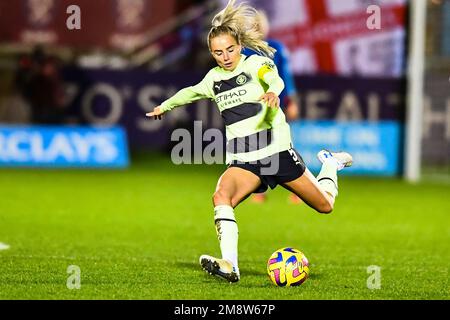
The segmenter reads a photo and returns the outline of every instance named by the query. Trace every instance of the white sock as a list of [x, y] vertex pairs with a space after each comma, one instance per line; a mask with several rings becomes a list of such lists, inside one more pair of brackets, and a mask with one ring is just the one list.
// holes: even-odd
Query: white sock
[[222, 255], [222, 259], [228, 260], [232, 263], [235, 268], [237, 273], [239, 274], [238, 263], [238, 229], [233, 209], [231, 206], [225, 205], [219, 205], [214, 208], [215, 215], [214, 216], [217, 235], [220, 243], [220, 247]]
[[338, 164], [336, 160], [331, 158], [325, 161], [322, 165], [321, 171], [317, 177], [318, 182], [324, 191], [330, 194], [334, 197], [338, 196], [338, 191], [337, 172]]

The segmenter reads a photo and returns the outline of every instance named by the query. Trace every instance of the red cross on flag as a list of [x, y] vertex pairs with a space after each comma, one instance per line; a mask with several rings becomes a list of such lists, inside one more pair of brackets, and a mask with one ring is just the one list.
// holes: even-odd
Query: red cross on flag
[[[381, 0], [377, 1], [357, 0], [283, 0], [277, 2], [271, 21], [271, 36], [285, 43], [290, 50], [292, 67], [297, 74], [314, 73], [323, 73], [343, 75], [356, 75], [381, 77], [400, 77], [404, 72], [405, 24], [406, 6], [404, 0]], [[370, 22], [378, 18], [379, 28], [374, 28]], [[376, 5], [375, 11], [368, 8], [372, 5]], [[378, 10], [378, 17], [374, 16]]]
[[[251, 0], [247, 2], [257, 9], [265, 10], [270, 20], [270, 37], [281, 41], [288, 47], [291, 55], [291, 65], [295, 74], [314, 74], [321, 73], [341, 75], [356, 75], [372, 77], [401, 77], [404, 73], [406, 6], [406, 0]], [[379, 29], [372, 29], [367, 25], [376, 18], [379, 23]], [[368, 8], [375, 6], [379, 14], [378, 18], [374, 16], [374, 11]]]

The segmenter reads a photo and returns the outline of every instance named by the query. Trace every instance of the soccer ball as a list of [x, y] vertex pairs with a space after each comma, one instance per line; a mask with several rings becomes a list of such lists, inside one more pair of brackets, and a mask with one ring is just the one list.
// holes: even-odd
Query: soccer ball
[[275, 251], [270, 257], [267, 264], [267, 272], [272, 282], [276, 285], [281, 287], [288, 286], [297, 286], [303, 283], [307, 278], [309, 274], [309, 263], [305, 255], [300, 251], [293, 248], [287, 247]]

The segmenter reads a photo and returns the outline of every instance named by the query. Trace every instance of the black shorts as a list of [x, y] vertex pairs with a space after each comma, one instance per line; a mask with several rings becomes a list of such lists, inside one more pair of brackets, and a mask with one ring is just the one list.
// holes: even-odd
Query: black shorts
[[232, 161], [228, 167], [238, 167], [244, 169], [253, 173], [259, 177], [261, 181], [261, 185], [252, 193], [260, 193], [264, 192], [269, 188], [274, 189], [279, 184], [283, 184], [287, 182], [292, 181], [303, 175], [306, 167], [304, 162], [301, 156], [295, 149], [291, 148], [291, 149], [278, 153], [267, 158], [252, 162], [246, 162]]

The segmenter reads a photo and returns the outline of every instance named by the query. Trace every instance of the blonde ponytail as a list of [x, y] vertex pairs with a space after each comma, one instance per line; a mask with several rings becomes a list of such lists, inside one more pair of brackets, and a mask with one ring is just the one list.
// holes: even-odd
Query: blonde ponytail
[[222, 34], [228, 34], [235, 38], [238, 44], [251, 49], [264, 55], [272, 58], [276, 50], [269, 46], [267, 42], [263, 40], [263, 36], [258, 25], [259, 15], [258, 11], [244, 3], [242, 3], [235, 7], [234, 6], [236, 0], [230, 0], [224, 9], [214, 16], [211, 29], [208, 35], [208, 46], [210, 46], [211, 39]]

